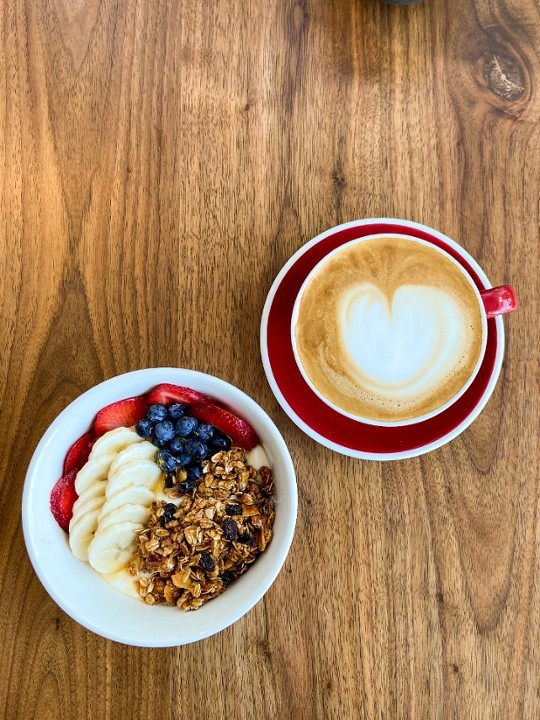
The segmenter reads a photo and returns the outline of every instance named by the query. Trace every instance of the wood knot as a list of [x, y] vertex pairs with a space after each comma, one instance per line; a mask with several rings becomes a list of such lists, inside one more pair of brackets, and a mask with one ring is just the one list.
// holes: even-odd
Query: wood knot
[[496, 95], [501, 98], [508, 101], [516, 101], [524, 94], [526, 85], [525, 78], [519, 63], [513, 58], [507, 54], [499, 50], [486, 58], [483, 71], [486, 86]]
[[306, 0], [298, 0], [294, 6], [293, 10], [293, 14], [294, 24], [297, 29], [301, 29], [305, 27], [308, 23], [310, 19], [310, 16]]
[[331, 173], [332, 182], [335, 188], [341, 190], [346, 184], [345, 177], [344, 179], [343, 174], [336, 170]]
[[257, 646], [258, 644], [258, 650], [260, 655], [267, 660], [271, 660], [272, 656], [270, 645], [267, 639], [263, 638], [258, 641]]
[[452, 671], [456, 674], [460, 673], [459, 672], [459, 666], [456, 664], [452, 664]]

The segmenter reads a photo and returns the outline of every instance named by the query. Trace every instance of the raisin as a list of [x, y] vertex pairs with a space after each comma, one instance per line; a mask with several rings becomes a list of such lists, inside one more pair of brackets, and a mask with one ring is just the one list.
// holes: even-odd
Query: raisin
[[166, 527], [164, 526], [173, 519], [177, 509], [176, 505], [169, 503], [164, 506], [164, 511], [160, 518], [160, 523], [162, 527]]
[[171, 473], [170, 473], [166, 475], [165, 480], [165, 487], [167, 488], [171, 488], [174, 486], [175, 482], [175, 475]]
[[220, 576], [220, 577], [223, 582], [227, 584], [231, 583], [234, 579], [234, 576], [231, 570], [225, 570]]
[[230, 541], [234, 541], [238, 539], [238, 529], [237, 525], [235, 521], [228, 517], [223, 521], [222, 526], [222, 530], [225, 538]]
[[238, 504], [234, 504], [226, 507], [226, 513], [228, 516], [241, 515], [242, 513], [242, 506]]
[[191, 492], [197, 488], [198, 481], [194, 478], [188, 478], [187, 480], [183, 481], [178, 484], [178, 490], [181, 494], [185, 494]]
[[199, 564], [204, 570], [209, 572], [214, 570], [214, 562], [212, 558], [209, 553], [205, 553], [200, 556]]

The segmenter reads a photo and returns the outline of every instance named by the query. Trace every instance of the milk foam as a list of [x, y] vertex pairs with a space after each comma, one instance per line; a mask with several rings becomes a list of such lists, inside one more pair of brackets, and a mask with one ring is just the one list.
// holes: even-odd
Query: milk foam
[[467, 321], [458, 303], [448, 294], [435, 288], [416, 286], [402, 286], [395, 293], [391, 304], [376, 285], [364, 283], [347, 290], [339, 300], [338, 311], [340, 341], [348, 354], [350, 375], [368, 391], [396, 401], [409, 402], [413, 399], [428, 395], [439, 387], [460, 361], [466, 351], [466, 340], [460, 331]]
[[478, 363], [484, 343], [484, 322], [478, 297], [462, 270], [451, 260], [432, 247], [406, 238], [378, 237], [347, 245], [322, 263], [308, 280], [298, 301], [294, 327], [295, 351], [303, 372], [316, 391], [334, 405], [350, 414], [382, 422], [407, 420], [433, 412], [447, 403], [466, 385]]

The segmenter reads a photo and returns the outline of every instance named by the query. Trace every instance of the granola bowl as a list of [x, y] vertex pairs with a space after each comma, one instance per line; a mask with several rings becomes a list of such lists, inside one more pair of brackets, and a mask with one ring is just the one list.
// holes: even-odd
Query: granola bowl
[[[150, 368], [119, 375], [90, 389], [65, 408], [47, 430], [36, 448], [26, 475], [22, 504], [23, 531], [27, 550], [36, 573], [51, 598], [72, 618], [86, 628], [106, 638], [129, 645], [145, 647], [163, 647], [187, 644], [209, 637], [237, 621], [261, 599], [276, 578], [286, 558], [293, 538], [297, 509], [297, 489], [293, 464], [284, 440], [271, 419], [256, 402], [239, 389], [214, 376], [187, 369], [173, 368]], [[99, 411], [123, 399], [144, 395], [163, 382], [188, 387], [213, 399], [220, 407], [227, 408], [248, 423], [258, 436], [259, 446], [273, 473], [272, 496], [264, 500], [272, 515], [273, 524], [270, 542], [241, 575], [232, 580], [227, 577], [225, 589], [196, 610], [182, 611], [174, 604], [153, 604], [120, 591], [120, 585], [109, 582], [89, 564], [73, 554], [68, 534], [61, 528], [51, 513], [51, 492], [62, 474], [66, 457], [74, 442], [88, 431]], [[240, 528], [245, 519], [241, 516], [238, 522]], [[253, 488], [260, 479], [258, 475], [253, 482]]]

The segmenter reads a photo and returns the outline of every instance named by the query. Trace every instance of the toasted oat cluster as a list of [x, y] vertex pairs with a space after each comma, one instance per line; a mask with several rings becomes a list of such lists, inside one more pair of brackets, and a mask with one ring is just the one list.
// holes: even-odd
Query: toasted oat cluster
[[191, 492], [182, 494], [177, 484], [165, 491], [174, 502], [154, 502], [150, 508], [148, 526], [139, 533], [136, 557], [130, 568], [140, 595], [150, 605], [161, 603], [176, 604], [181, 610], [193, 610], [223, 592], [230, 583], [244, 573], [271, 541], [275, 512], [271, 501], [274, 485], [272, 472], [267, 466], [256, 470], [246, 462], [246, 455], [244, 449], [234, 446], [228, 451], [218, 452], [202, 464], [203, 473], [196, 488]]

